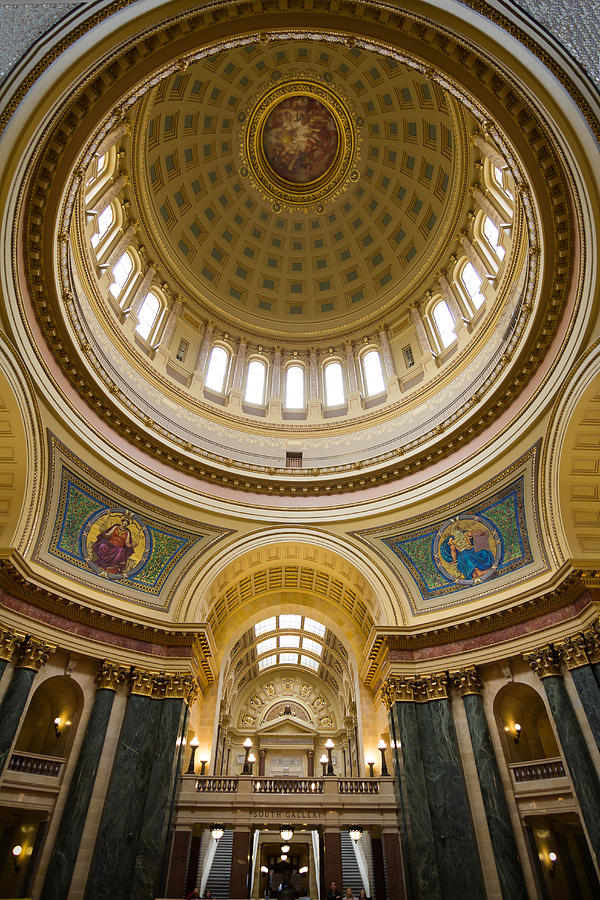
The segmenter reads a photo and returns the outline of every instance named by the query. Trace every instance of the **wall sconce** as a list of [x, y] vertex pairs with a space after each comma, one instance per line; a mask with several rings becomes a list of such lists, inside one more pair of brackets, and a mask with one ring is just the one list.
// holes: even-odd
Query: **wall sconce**
[[55, 735], [57, 739], [59, 739], [61, 734], [60, 729], [60, 717], [56, 717], [53, 721]]
[[21, 845], [15, 845], [12, 849], [13, 860], [14, 868], [15, 872], [17, 872], [19, 868], [19, 858], [21, 854], [23, 849]]
[[199, 743], [198, 739], [194, 735], [194, 738], [190, 742], [191, 753], [187, 770], [186, 774], [195, 774], [195, 757]]
[[327, 775], [334, 775], [333, 763], [332, 758], [332, 751], [334, 747], [334, 741], [330, 738], [326, 741], [325, 745], [327, 752], [328, 757], [327, 766]]
[[366, 761], [366, 763], [369, 769], [369, 777], [374, 777], [374, 769], [375, 761], [371, 758]]
[[290, 842], [294, 834], [294, 830], [289, 826], [283, 826], [280, 831], [280, 834], [283, 841], [287, 843]]
[[303, 866], [299, 868], [299, 874], [307, 874], [308, 872], [308, 866]]
[[214, 840], [217, 842], [220, 840], [224, 833], [223, 827], [219, 825], [213, 825], [211, 828], [211, 834]]
[[322, 776], [326, 776], [327, 763], [328, 759], [327, 754], [323, 754], [320, 758], [320, 762], [322, 766]]
[[557, 864], [557, 855], [554, 851], [548, 852], [548, 858], [550, 862], [551, 866], [550, 871], [550, 877], [554, 877]]
[[381, 776], [388, 776], [389, 774], [387, 767], [385, 752], [387, 747], [385, 742], [382, 738], [378, 744], [378, 748], [381, 754]]
[[288, 844], [283, 844], [280, 849], [282, 854], [288, 854], [290, 850], [290, 845]]
[[354, 843], [357, 843], [361, 838], [363, 833], [363, 829], [358, 826], [354, 826], [349, 829], [349, 834]]
[[515, 723], [513, 727], [514, 733], [514, 740], [515, 744], [518, 744], [520, 740], [522, 731], [522, 727], [519, 723]]
[[200, 775], [204, 777], [205, 773], [206, 767], [208, 763], [208, 759], [202, 759], [200, 760], [201, 766], [201, 770]]
[[249, 774], [252, 775], [253, 769], [253, 764], [255, 763], [256, 759], [255, 755], [253, 753], [249, 753], [247, 761], [248, 761], [249, 770]]
[[242, 775], [250, 775], [249, 756], [250, 750], [252, 746], [252, 740], [248, 737], [243, 741], [243, 746], [245, 750], [245, 759], [242, 771]]

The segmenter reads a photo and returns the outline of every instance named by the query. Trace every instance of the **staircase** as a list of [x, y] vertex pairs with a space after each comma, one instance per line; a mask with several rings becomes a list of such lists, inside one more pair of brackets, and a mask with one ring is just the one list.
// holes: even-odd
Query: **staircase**
[[229, 897], [230, 889], [230, 876], [232, 863], [233, 829], [225, 829], [223, 835], [218, 842], [215, 854], [205, 888], [205, 890], [210, 890], [214, 898], [218, 900], [225, 900]]
[[[361, 888], [367, 886], [363, 882], [358, 865], [352, 839], [351, 839], [348, 831], [341, 831], [342, 882], [343, 892], [349, 887], [352, 889], [354, 895], [358, 896]], [[364, 840], [366, 834], [360, 839]], [[366, 854], [368, 860], [370, 854]]]

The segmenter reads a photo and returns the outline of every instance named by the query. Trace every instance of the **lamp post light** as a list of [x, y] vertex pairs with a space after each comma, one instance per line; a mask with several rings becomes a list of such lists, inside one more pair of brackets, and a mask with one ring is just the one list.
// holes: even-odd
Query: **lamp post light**
[[195, 774], [195, 757], [199, 742], [196, 736], [190, 741], [191, 753], [188, 766], [186, 774]]
[[205, 775], [206, 767], [208, 763], [208, 759], [201, 759], [200, 762], [201, 766], [201, 770], [200, 775], [203, 776]]
[[374, 769], [375, 761], [372, 759], [370, 759], [366, 761], [366, 763], [369, 768], [369, 777], [374, 777]]
[[384, 740], [380, 740], [378, 744], [378, 748], [381, 754], [381, 776], [388, 776], [389, 774], [387, 766], [385, 753], [387, 746]]
[[243, 745], [245, 752], [245, 759], [242, 771], [243, 775], [250, 775], [249, 755], [252, 745], [252, 741], [249, 737], [244, 740]]
[[326, 775], [328, 756], [327, 758], [327, 754], [323, 754], [320, 758], [320, 762], [322, 766], [322, 776]]
[[330, 738], [326, 741], [325, 745], [327, 752], [328, 757], [327, 764], [327, 775], [334, 775], [333, 763], [332, 758], [332, 750], [334, 747], [334, 741]]
[[211, 828], [211, 834], [216, 843], [218, 842], [224, 834], [224, 828], [220, 825], [213, 825]]
[[280, 835], [282, 839], [285, 843], [289, 843], [294, 835], [294, 831], [292, 827], [287, 825], [280, 828]]
[[249, 769], [249, 774], [252, 775], [253, 773], [253, 764], [255, 763], [256, 759], [254, 753], [250, 753], [247, 758]]
[[282, 844], [280, 848], [282, 854], [288, 854], [291, 848], [291, 845], [286, 843], [287, 844]]
[[355, 844], [361, 839], [363, 833], [363, 829], [359, 826], [354, 826], [349, 829], [349, 834], [351, 838]]

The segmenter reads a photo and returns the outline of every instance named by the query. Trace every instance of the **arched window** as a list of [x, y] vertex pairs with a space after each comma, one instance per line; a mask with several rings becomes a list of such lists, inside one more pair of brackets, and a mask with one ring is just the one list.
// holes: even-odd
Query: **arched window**
[[209, 389], [220, 392], [224, 392], [225, 381], [229, 360], [229, 354], [223, 347], [216, 345], [212, 350], [209, 361], [205, 384]]
[[89, 176], [86, 183], [88, 187], [92, 186], [105, 172], [107, 170], [109, 162], [109, 154], [103, 154], [103, 155], [94, 159], [89, 168]]
[[497, 257], [501, 260], [505, 257], [505, 249], [499, 244], [500, 234], [499, 230], [489, 217], [485, 216], [483, 223], [483, 233]]
[[498, 166], [492, 166], [492, 177], [496, 185], [509, 200], [513, 201], [514, 197], [507, 185], [507, 172]]
[[327, 406], [337, 406], [342, 405], [345, 401], [345, 397], [342, 365], [336, 361], [332, 361], [324, 366], [325, 402]]
[[112, 204], [109, 204], [98, 217], [96, 227], [96, 231], [91, 240], [92, 246], [96, 247], [105, 237], [113, 224], [115, 216]]
[[133, 270], [133, 262], [129, 253], [125, 252], [119, 259], [113, 267], [113, 282], [109, 288], [112, 295], [117, 299], [122, 293], [125, 285]]
[[366, 396], [371, 396], [379, 394], [385, 391], [385, 385], [380, 355], [377, 350], [373, 349], [366, 352], [362, 357], [362, 365], [365, 389]]
[[142, 303], [138, 313], [138, 324], [136, 328], [137, 333], [143, 338], [147, 340], [156, 321], [160, 308], [160, 302], [157, 296], [153, 292], [149, 292]]
[[285, 407], [289, 409], [303, 409], [305, 404], [304, 397], [304, 370], [302, 366], [293, 364], [288, 367], [286, 371], [285, 394]]
[[442, 344], [444, 348], [448, 347], [455, 340], [456, 336], [454, 332], [454, 327], [455, 323], [446, 301], [441, 299], [434, 307], [432, 313], [435, 324]]
[[257, 359], [252, 359], [248, 365], [245, 396], [245, 401], [249, 403], [258, 404], [263, 404], [264, 400], [266, 376], [266, 366], [264, 362]]
[[475, 309], [479, 309], [484, 302], [485, 298], [481, 291], [482, 282], [476, 271], [471, 263], [467, 262], [462, 271], [461, 276], [462, 282], [467, 293]]

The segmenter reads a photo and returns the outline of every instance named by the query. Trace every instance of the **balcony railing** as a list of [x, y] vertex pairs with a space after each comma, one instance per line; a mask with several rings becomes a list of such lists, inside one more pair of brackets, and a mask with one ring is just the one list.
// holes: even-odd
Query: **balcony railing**
[[16, 772], [58, 778], [61, 772], [66, 759], [29, 753], [13, 753], [8, 764], [8, 769]]
[[315, 778], [279, 778], [263, 777], [261, 778], [253, 779], [253, 791], [257, 792], [287, 794], [323, 794], [323, 780]]
[[238, 781], [237, 777], [216, 777], [204, 776], [196, 779], [195, 784], [195, 788], [197, 792], [231, 793], [237, 792], [238, 788]]
[[565, 771], [561, 757], [542, 760], [532, 761], [521, 763], [514, 763], [509, 766], [516, 783], [528, 782], [556, 778], [565, 777]]
[[356, 778], [349, 779], [345, 778], [338, 781], [338, 790], [340, 794], [379, 794], [379, 784], [378, 780], [369, 778], [366, 779]]

